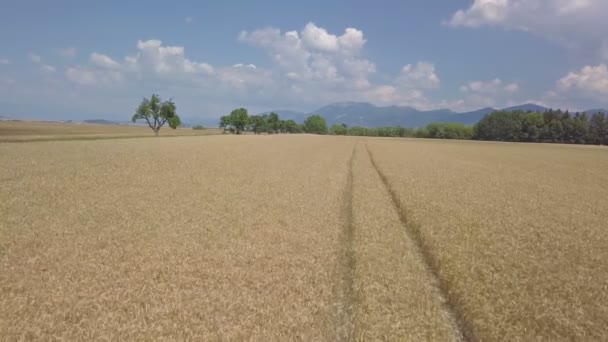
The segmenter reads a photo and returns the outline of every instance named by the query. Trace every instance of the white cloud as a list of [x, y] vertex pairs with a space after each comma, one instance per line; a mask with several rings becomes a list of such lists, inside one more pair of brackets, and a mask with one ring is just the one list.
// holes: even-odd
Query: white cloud
[[553, 20], [558, 17], [562, 17], [567, 20], [572, 16], [583, 16], [587, 15], [592, 11], [601, 8], [605, 5], [605, 1], [601, 0], [474, 0], [474, 2], [468, 9], [455, 12], [450, 20], [446, 22], [448, 25], [455, 26], [478, 27], [484, 25], [499, 25], [522, 30], [532, 30], [540, 28], [545, 25], [547, 20]]
[[434, 65], [428, 62], [419, 62], [414, 65], [410, 64], [405, 65], [392, 84], [387, 84], [372, 86], [364, 92], [363, 98], [368, 101], [385, 105], [399, 105], [410, 106], [424, 110], [439, 108], [441, 104], [435, 103], [426, 96], [425, 91], [439, 88], [441, 83]]
[[6, 65], [10, 64], [10, 61], [8, 59], [4, 58], [0, 58], [0, 65]]
[[460, 87], [461, 91], [465, 92], [474, 93], [495, 95], [502, 94], [511, 94], [519, 91], [519, 86], [515, 83], [506, 84], [501, 80], [497, 78], [490, 81], [472, 81]]
[[55, 67], [51, 66], [52, 65], [45, 64], [42, 62], [42, 58], [38, 55], [33, 53], [29, 53], [28, 57], [32, 63], [38, 65], [41, 70], [48, 73], [52, 73], [56, 71]]
[[70, 81], [81, 84], [86, 85], [93, 85], [97, 83], [97, 80], [94, 72], [89, 70], [76, 68], [68, 68], [66, 71], [66, 76]]
[[496, 78], [489, 81], [470, 81], [460, 87], [461, 92], [463, 92], [464, 98], [456, 102], [449, 105], [453, 108], [467, 110], [472, 109], [477, 109], [481, 107], [486, 107], [501, 106], [507, 103], [514, 102], [512, 97], [519, 92], [520, 88], [517, 83], [504, 83], [500, 78]]
[[585, 66], [580, 71], [568, 73], [557, 82], [557, 90], [562, 93], [567, 92], [573, 92], [581, 95], [587, 97], [601, 99], [603, 103], [607, 103], [606, 97], [608, 97], [608, 68], [606, 64], [602, 64], [595, 66]]
[[54, 72], [56, 71], [55, 67], [51, 66], [52, 65], [43, 64], [42, 66], [41, 64], [42, 69], [47, 72]]
[[418, 89], [411, 89], [403, 88], [393, 85], [380, 85], [371, 88], [364, 92], [363, 98], [368, 101], [385, 105], [396, 105], [411, 106], [417, 109], [424, 110], [435, 109], [439, 107], [437, 104], [428, 99], [422, 90]]
[[403, 67], [400, 75], [397, 80], [397, 84], [407, 88], [421, 88], [432, 89], [440, 87], [440, 80], [435, 71], [435, 67], [433, 64], [426, 62], [418, 62], [416, 65], [408, 64]]
[[41, 63], [41, 57], [39, 55], [32, 53], [31, 52], [28, 56], [29, 59], [32, 63], [37, 64]]
[[57, 53], [62, 56], [67, 58], [71, 58], [75, 57], [77, 52], [76, 48], [72, 47], [68, 47], [66, 48], [61, 48], [57, 50]]
[[339, 42], [342, 47], [349, 50], [353, 50], [357, 51], [361, 49], [366, 42], [363, 35], [363, 32], [354, 28], [347, 28], [342, 36], [339, 37]]
[[536, 35], [547, 38], [573, 49], [591, 51], [598, 57], [608, 59], [608, 40], [605, 35], [608, 30], [608, 22], [605, 18], [605, 14], [608, 13], [608, 1], [604, 0], [475, 0], [469, 8], [458, 10], [445, 24], [454, 27], [470, 27], [474, 28], [488, 25], [529, 32]]
[[150, 70], [157, 74], [162, 74], [167, 75], [171, 74], [178, 75], [184, 73], [195, 73], [212, 74], [214, 70], [212, 66], [206, 63], [197, 63], [185, 58], [185, 49], [181, 46], [163, 46], [161, 40], [153, 40], [143, 41], [139, 40], [137, 44], [138, 53], [134, 56], [128, 56], [126, 59], [127, 65], [130, 69], [141, 70]]
[[308, 23], [305, 27], [301, 34], [302, 40], [309, 48], [324, 51], [336, 51], [338, 48], [338, 37], [332, 34], [330, 34], [323, 28], [318, 27], [313, 23]]
[[121, 84], [125, 79], [124, 75], [118, 70], [98, 69], [82, 67], [71, 67], [66, 70], [65, 76], [68, 80], [77, 84], [88, 86], [101, 85], [112, 85]]
[[194, 62], [186, 58], [184, 46], [163, 46], [161, 40], [149, 40], [143, 41], [139, 40], [136, 46], [138, 51], [133, 55], [126, 55], [122, 62], [101, 53], [95, 52], [90, 55], [89, 65], [69, 68], [66, 72], [66, 79], [81, 85], [106, 85], [122, 83], [128, 80], [138, 81], [147, 80], [157, 82], [200, 83], [204, 81], [200, 78], [214, 74], [214, 68], [206, 63]]
[[115, 69], [120, 67], [119, 63], [115, 61], [110, 57], [106, 55], [97, 53], [91, 53], [90, 58], [91, 62], [95, 65], [102, 68]]
[[[283, 31], [273, 28], [240, 32], [239, 41], [261, 48], [267, 52], [273, 63], [268, 68], [244, 62], [215, 66], [188, 58], [184, 46], [165, 45], [159, 40], [138, 40], [134, 51], [121, 58], [113, 58], [101, 52], [93, 52], [86, 64], [69, 66], [65, 72], [65, 79], [74, 84], [71, 91], [83, 91], [88, 88], [100, 87], [106, 92], [131, 89], [162, 92], [166, 89], [179, 87], [179, 93], [191, 92], [196, 100], [212, 103], [223, 101], [230, 103], [237, 102], [250, 106], [285, 106], [305, 108], [328, 102], [358, 100], [370, 101], [374, 103], [408, 105], [423, 109], [437, 108], [435, 103], [427, 98], [425, 91], [440, 87], [440, 81], [434, 65], [428, 62], [409, 63], [387, 84], [378, 83], [373, 76], [376, 71], [375, 64], [362, 56], [366, 40], [362, 31], [352, 28], [346, 28], [341, 35], [336, 35], [309, 22], [301, 31]], [[320, 41], [312, 41], [314, 36]]]
[[238, 68], [246, 68], [257, 69], [257, 67], [253, 64], [247, 64], [247, 65], [240, 63], [236, 63], [238, 64], [234, 64], [233, 67]]
[[193, 20], [193, 18], [189, 16], [190, 17], [186, 17], [185, 20], [186, 23], [191, 23]]
[[239, 37], [240, 41], [265, 49], [276, 64], [277, 73], [283, 81], [295, 82], [299, 83], [295, 89], [304, 90], [312, 88], [320, 88], [325, 91], [339, 89], [364, 89], [370, 86], [369, 76], [376, 71], [374, 63], [360, 56], [360, 52], [366, 41], [362, 31], [352, 28], [347, 28], [341, 36], [330, 33], [325, 29], [317, 26], [313, 23], [308, 23], [300, 32], [294, 31], [282, 32], [275, 28], [267, 28], [250, 32], [242, 31]]

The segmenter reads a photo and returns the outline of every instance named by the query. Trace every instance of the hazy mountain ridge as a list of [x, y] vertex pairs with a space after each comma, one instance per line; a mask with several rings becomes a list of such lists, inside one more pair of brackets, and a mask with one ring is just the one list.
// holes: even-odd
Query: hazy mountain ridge
[[[339, 124], [343, 123], [349, 126], [380, 127], [387, 126], [401, 126], [414, 128], [425, 126], [432, 122], [446, 122], [461, 123], [467, 125], [474, 125], [486, 115], [500, 109], [489, 107], [467, 112], [457, 112], [447, 109], [441, 109], [425, 111], [406, 106], [378, 106], [365, 102], [337, 102], [322, 107], [309, 113], [290, 111], [274, 111], [283, 119], [293, 119], [301, 123], [310, 115], [317, 114], [323, 116], [326, 120], [328, 125]], [[518, 110], [544, 112], [550, 109], [536, 104], [528, 103], [504, 108], [499, 110], [512, 111]], [[608, 112], [603, 109], [595, 109], [584, 112], [591, 114], [601, 111]], [[271, 113], [270, 111], [261, 114]]]
[[[407, 106], [378, 106], [365, 102], [337, 102], [322, 107], [316, 110], [308, 112], [289, 110], [282, 110], [266, 111], [254, 115], [263, 115], [273, 112], [278, 114], [281, 119], [286, 120], [291, 119], [301, 124], [308, 116], [316, 114], [323, 116], [326, 120], [328, 125], [339, 124], [343, 123], [349, 126], [378, 127], [395, 126], [401, 126], [414, 128], [425, 126], [432, 122], [446, 122], [461, 123], [467, 125], [474, 125], [486, 115], [499, 109], [489, 107], [467, 112], [457, 112], [447, 109], [441, 109], [424, 111]], [[185, 127], [200, 124], [209, 127], [218, 127], [219, 118], [208, 118], [186, 117], [182, 119]], [[500, 109], [506, 111], [514, 111], [518, 110], [542, 112], [548, 111], [550, 109], [536, 104], [529, 103]], [[82, 120], [82, 122], [100, 124], [129, 124], [127, 122], [98, 119]], [[608, 114], [608, 109], [591, 109], [583, 112], [590, 115], [600, 112]], [[4, 121], [10, 117], [3, 117]]]

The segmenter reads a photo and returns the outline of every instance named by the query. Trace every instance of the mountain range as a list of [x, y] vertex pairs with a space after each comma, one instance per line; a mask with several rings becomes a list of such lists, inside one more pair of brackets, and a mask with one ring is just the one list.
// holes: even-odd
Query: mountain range
[[[432, 122], [444, 122], [461, 123], [467, 125], [474, 125], [486, 115], [499, 109], [489, 107], [467, 112], [457, 112], [447, 109], [443, 109], [424, 111], [406, 106], [391, 106], [381, 107], [365, 102], [340, 102], [327, 105], [309, 113], [284, 110], [274, 110], [283, 120], [292, 119], [301, 124], [308, 116], [316, 114], [323, 116], [329, 126], [336, 124], [345, 124], [349, 126], [377, 127], [390, 126], [401, 126], [414, 128], [425, 126]], [[549, 108], [529, 103], [500, 109], [506, 111], [513, 111], [520, 110], [525, 111], [544, 112], [549, 110]], [[584, 112], [590, 115], [598, 111], [608, 113], [606, 109], [592, 109]], [[271, 112], [264, 112], [259, 115], [267, 114]]]
[[[499, 109], [489, 107], [467, 112], [457, 112], [447, 109], [442, 109], [425, 111], [406, 106], [389, 106], [381, 107], [365, 102], [336, 102], [320, 108], [311, 112], [301, 112], [289, 110], [275, 110], [256, 114], [262, 115], [274, 112], [283, 120], [291, 119], [299, 123], [303, 122], [308, 116], [317, 114], [322, 116], [326, 119], [328, 126], [336, 124], [345, 124], [350, 127], [354, 126], [373, 127], [400, 126], [413, 128], [422, 127], [432, 122], [442, 122], [461, 123], [467, 125], [474, 125], [486, 115]], [[216, 127], [220, 119], [186, 117], [181, 119], [186, 127], [199, 124], [209, 127]], [[525, 111], [544, 112], [549, 110], [549, 108], [529, 103], [500, 109], [504, 111], [513, 111], [520, 110]], [[100, 124], [125, 124], [129, 122], [120, 122], [101, 119], [84, 120], [84, 122]], [[608, 113], [607, 109], [592, 109], [584, 111], [589, 115], [599, 112]]]

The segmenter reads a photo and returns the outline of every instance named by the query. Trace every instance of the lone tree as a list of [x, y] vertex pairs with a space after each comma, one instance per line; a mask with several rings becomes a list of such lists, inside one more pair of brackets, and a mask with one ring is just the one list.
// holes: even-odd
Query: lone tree
[[158, 95], [153, 94], [150, 99], [144, 98], [137, 109], [135, 114], [132, 117], [132, 122], [135, 122], [140, 119], [145, 119], [150, 128], [153, 130], [157, 137], [162, 126], [166, 123], [173, 129], [175, 129], [181, 125], [181, 121], [176, 112], [176, 105], [171, 99], [167, 101], [162, 101]]

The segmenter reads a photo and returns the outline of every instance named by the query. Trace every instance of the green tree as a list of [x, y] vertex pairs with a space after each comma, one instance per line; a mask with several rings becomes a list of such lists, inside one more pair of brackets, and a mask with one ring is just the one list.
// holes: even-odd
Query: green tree
[[289, 119], [291, 120], [288, 120], [284, 121], [284, 127], [286, 132], [289, 133], [298, 133], [300, 132], [300, 128], [298, 124], [293, 120]]
[[224, 134], [226, 131], [226, 129], [228, 129], [230, 125], [230, 120], [228, 116], [221, 116], [220, 119], [219, 126], [223, 131]]
[[246, 109], [244, 108], [239, 108], [232, 111], [229, 116], [229, 123], [234, 129], [236, 134], [240, 134], [245, 128], [248, 124], [248, 114]]
[[425, 126], [421, 128], [418, 128], [414, 133], [414, 137], [419, 138], [429, 138], [429, 133]]
[[328, 128], [327, 130], [327, 125], [325, 120], [322, 116], [318, 115], [312, 115], [307, 118], [304, 122], [303, 126], [305, 133], [322, 134], [327, 134]]
[[250, 130], [254, 132], [254, 134], [258, 134], [262, 132], [266, 131], [266, 122], [262, 116], [256, 115], [254, 115], [249, 117], [249, 124]]
[[571, 143], [579, 144], [583, 144], [587, 143], [589, 132], [589, 119], [585, 113], [576, 113], [573, 119], [571, 134], [570, 135]]
[[474, 127], [474, 138], [482, 140], [511, 141], [514, 142], [521, 141], [522, 125], [523, 117], [527, 114], [522, 111], [515, 111], [511, 112], [503, 111], [497, 111], [487, 115], [478, 122]]
[[330, 129], [331, 134], [336, 135], [346, 135], [347, 133], [347, 128], [343, 125], [333, 124]]
[[131, 118], [132, 122], [136, 122], [137, 120], [144, 119], [152, 130], [157, 137], [161, 128], [166, 123], [173, 129], [175, 129], [181, 125], [181, 121], [176, 112], [176, 105], [172, 100], [162, 101], [158, 95], [153, 94], [150, 99], [144, 98], [136, 110], [135, 114]]
[[544, 128], [545, 124], [543, 116], [541, 113], [530, 113], [523, 116], [522, 127], [522, 133], [521, 135], [522, 141], [533, 142], [540, 142]]
[[592, 115], [589, 124], [589, 134], [588, 143], [596, 144], [601, 145], [608, 145], [608, 116], [604, 113], [599, 112]]
[[280, 120], [278, 114], [272, 112], [267, 115], [267, 117], [266, 122], [269, 129], [270, 130], [274, 133], [278, 133], [278, 132], [280, 128]]

